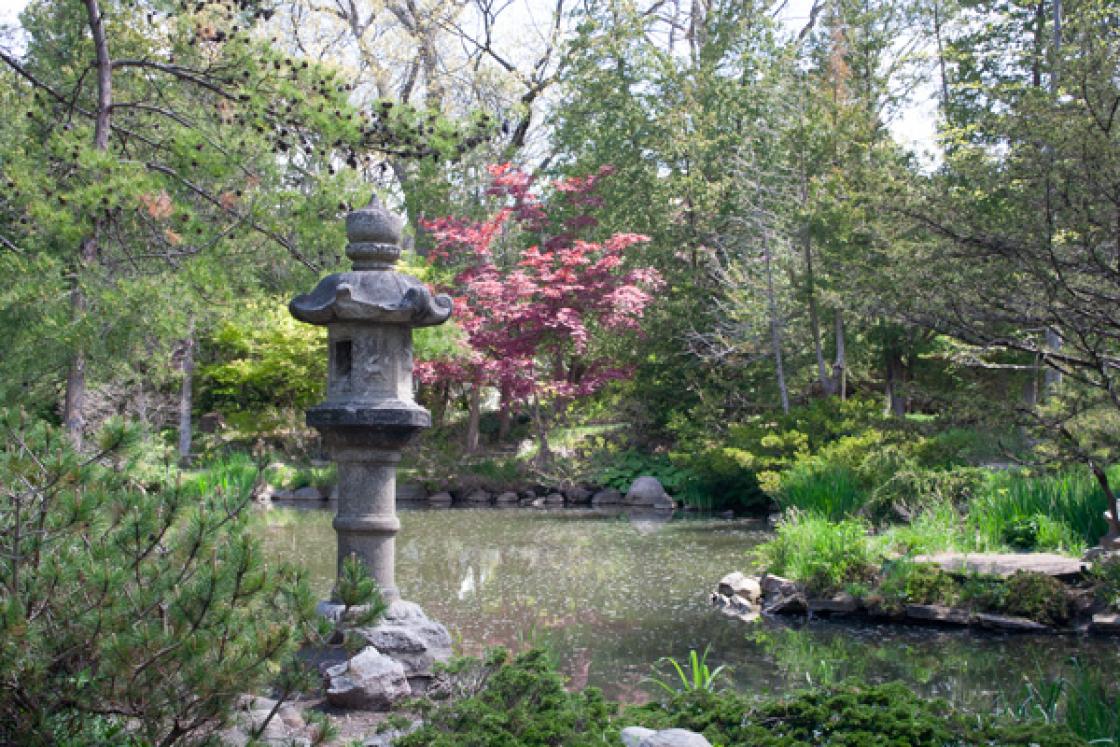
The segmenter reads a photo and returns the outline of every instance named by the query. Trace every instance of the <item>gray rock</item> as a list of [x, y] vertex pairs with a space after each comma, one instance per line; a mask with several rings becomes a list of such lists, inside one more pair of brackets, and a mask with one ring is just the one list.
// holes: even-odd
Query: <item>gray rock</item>
[[808, 606], [811, 611], [842, 615], [854, 613], [859, 607], [859, 601], [852, 595], [846, 592], [840, 592], [829, 597], [817, 597], [808, 599]]
[[544, 499], [546, 504], [551, 505], [563, 505], [564, 501], [564, 496], [559, 493], [551, 493], [546, 495]]
[[374, 646], [368, 646], [345, 663], [327, 669], [327, 702], [337, 707], [381, 711], [387, 710], [396, 702], [412, 694], [402, 663], [378, 652]]
[[1081, 560], [1050, 553], [969, 553], [946, 552], [929, 555], [918, 555], [913, 558], [914, 563], [931, 563], [939, 566], [947, 572], [964, 575], [975, 574], [996, 575], [1007, 578], [1019, 571], [1035, 572], [1070, 580], [1077, 579], [1086, 568], [1086, 563]]
[[649, 476], [641, 476], [634, 480], [622, 501], [628, 505], [636, 505], [656, 507], [662, 507], [666, 501], [671, 501], [660, 482], [656, 478]]
[[565, 499], [570, 503], [581, 505], [590, 503], [592, 498], [592, 492], [584, 488], [576, 486], [567, 489], [563, 491]]
[[398, 483], [396, 487], [396, 499], [399, 501], [423, 501], [428, 499], [428, 492], [421, 483], [415, 482], [407, 482], [403, 483]]
[[450, 505], [453, 501], [453, 496], [448, 492], [439, 492], [429, 496], [427, 501], [431, 504]]
[[258, 503], [269, 503], [275, 495], [275, 488], [267, 483], [262, 483], [253, 490], [251, 498]]
[[800, 588], [797, 583], [779, 576], [767, 573], [762, 576], [759, 581], [763, 594], [768, 597], [775, 594], [782, 595], [790, 595], [799, 592]]
[[408, 678], [431, 677], [433, 663], [448, 661], [452, 652], [452, 641], [447, 629], [441, 624], [429, 619], [417, 604], [399, 600], [392, 603], [383, 620], [376, 626], [358, 629], [354, 631], [381, 653], [401, 663]]
[[700, 734], [683, 729], [675, 728], [656, 732], [647, 736], [639, 742], [638, 747], [712, 747], [707, 739]]
[[1027, 618], [985, 613], [975, 615], [976, 624], [984, 627], [1013, 632], [1045, 632], [1051, 629], [1047, 626]]
[[788, 594], [777, 594], [767, 597], [762, 610], [763, 614], [803, 614], [807, 612], [808, 606], [805, 596], [800, 592], [796, 592]]
[[1093, 615], [1089, 629], [1092, 633], [1113, 635], [1120, 634], [1120, 614], [1110, 613], [1099, 613]]
[[624, 747], [639, 747], [642, 741], [647, 738], [656, 734], [655, 730], [637, 726], [623, 728], [620, 735]]
[[620, 491], [613, 489], [604, 489], [597, 492], [592, 496], [591, 501], [592, 505], [614, 505], [622, 502], [623, 497]]
[[323, 500], [323, 496], [318, 487], [308, 486], [297, 489], [290, 494], [290, 498], [294, 500], [317, 501]]
[[508, 491], [498, 494], [495, 498], [495, 503], [505, 505], [515, 504], [519, 502], [519, 498], [516, 492]]
[[762, 597], [762, 589], [758, 577], [749, 577], [737, 571], [729, 574], [720, 580], [718, 587], [719, 593], [725, 596], [739, 595], [756, 604]]
[[492, 498], [490, 493], [480, 488], [476, 488], [468, 492], [464, 498], [466, 502], [475, 504], [490, 503]]
[[914, 604], [905, 606], [905, 616], [909, 619], [955, 625], [969, 625], [972, 621], [972, 616], [968, 611], [963, 609], [932, 604]]

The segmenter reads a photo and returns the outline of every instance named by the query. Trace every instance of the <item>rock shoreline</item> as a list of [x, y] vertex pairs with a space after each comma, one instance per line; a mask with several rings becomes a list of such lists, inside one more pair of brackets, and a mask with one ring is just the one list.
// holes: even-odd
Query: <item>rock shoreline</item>
[[[544, 485], [531, 485], [518, 490], [491, 491], [478, 487], [463, 488], [430, 492], [420, 483], [412, 482], [401, 483], [397, 488], [397, 502], [408, 505], [426, 505], [439, 508], [458, 506], [530, 507], [537, 508], [621, 506], [666, 511], [673, 511], [678, 505], [654, 477], [638, 477], [625, 494], [614, 488], [589, 485], [572, 486], [561, 488]], [[337, 499], [337, 488], [307, 486], [292, 490], [263, 485], [254, 496], [258, 503], [267, 503], [272, 501], [322, 503]]]
[[1007, 633], [1120, 635], [1120, 613], [1094, 602], [1083, 594], [1067, 625], [1050, 625], [1027, 617], [984, 611], [965, 606], [938, 604], [889, 604], [873, 595], [862, 597], [843, 591], [825, 595], [812, 594], [803, 584], [768, 573], [758, 576], [748, 576], [740, 572], [733, 572], [723, 577], [710, 597], [712, 604], [725, 614], [746, 621], [753, 621], [765, 616], [820, 618], [979, 629]]

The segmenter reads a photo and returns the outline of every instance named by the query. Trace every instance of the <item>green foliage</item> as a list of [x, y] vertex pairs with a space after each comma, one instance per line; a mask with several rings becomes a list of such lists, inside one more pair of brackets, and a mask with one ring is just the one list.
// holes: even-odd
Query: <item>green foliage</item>
[[320, 400], [326, 380], [325, 334], [322, 328], [297, 322], [287, 310], [286, 301], [276, 298], [250, 303], [243, 316], [225, 322], [203, 344], [202, 363], [197, 369], [198, 392], [197, 407], [203, 411], [216, 410], [224, 414], [243, 413], [253, 414], [267, 408], [280, 407], [303, 409]]
[[[342, 619], [357, 626], [369, 626], [375, 624], [389, 608], [388, 602], [383, 597], [375, 579], [370, 574], [364, 562], [355, 555], [351, 555], [345, 558], [335, 588], [335, 596], [344, 606]], [[349, 620], [349, 613], [356, 608], [358, 613], [354, 620]]]
[[799, 461], [782, 474], [778, 496], [778, 502], [782, 507], [811, 512], [833, 519], [840, 519], [854, 515], [866, 502], [866, 492], [858, 476], [845, 466], [832, 464], [822, 459], [816, 459]]
[[77, 456], [56, 429], [8, 411], [0, 415], [0, 489], [9, 510], [0, 513], [0, 671], [5, 672], [5, 696], [0, 699], [0, 741], [30, 745], [79, 738], [87, 727], [116, 729], [113, 723], [90, 721], [92, 715], [113, 713], [136, 739], [154, 742], [197, 739], [200, 732], [226, 721], [236, 697], [279, 677], [293, 686], [306, 680], [293, 654], [300, 642], [323, 633], [314, 614], [315, 600], [300, 571], [265, 564], [259, 543], [250, 530], [252, 470], [244, 459], [229, 460], [176, 487], [147, 491], [130, 477], [130, 448], [136, 433], [116, 425], [105, 432], [92, 456]]
[[684, 728], [702, 733], [713, 744], [740, 747], [793, 747], [825, 745], [869, 747], [899, 745], [975, 746], [988, 745], [1049, 745], [1065, 747], [1083, 746], [1086, 742], [1061, 726], [1044, 724], [1011, 724], [989, 717], [956, 711], [943, 701], [923, 698], [901, 683], [869, 685], [851, 683], [792, 693], [782, 698], [757, 702], [732, 692], [689, 691], [666, 703], [629, 708], [623, 718], [650, 728]]
[[1120, 610], [1120, 557], [1110, 556], [1096, 563], [1091, 567], [1090, 574], [1096, 582], [1097, 595], [1099, 600], [1114, 610]]
[[1077, 552], [1086, 545], [1095, 543], [1107, 528], [1103, 515], [1107, 502], [1098, 484], [1083, 470], [1072, 470], [1050, 475], [1033, 475], [1021, 472], [998, 473], [990, 477], [989, 483], [969, 507], [969, 523], [993, 545], [1015, 542], [1014, 546], [1071, 551]]
[[805, 584], [811, 592], [824, 593], [843, 589], [846, 585], [864, 583], [874, 578], [883, 558], [867, 534], [869, 527], [859, 520], [846, 520], [835, 523], [821, 516], [809, 513], [788, 512], [777, 528], [776, 537], [759, 548], [759, 553], [769, 572], [788, 577]]
[[1031, 721], [1062, 724], [1075, 734], [1093, 744], [1120, 744], [1120, 696], [1114, 682], [1099, 670], [1078, 659], [1073, 659], [1071, 672], [1055, 676], [1041, 676], [1036, 680], [1029, 680], [1024, 683], [1021, 695], [1016, 701], [1007, 704], [996, 710], [1003, 716], [1021, 722]]
[[395, 741], [397, 747], [459, 747], [465, 745], [503, 747], [546, 747], [562, 745], [576, 747], [602, 744], [603, 734], [616, 707], [605, 701], [598, 689], [590, 688], [572, 694], [565, 690], [563, 678], [543, 650], [532, 650], [506, 662], [504, 656], [494, 655], [481, 665], [485, 671], [476, 694], [427, 711], [423, 727]]
[[[672, 657], [663, 657], [657, 665], [668, 665], [672, 671], [668, 677], [663, 677], [655, 665], [653, 675], [645, 679], [653, 683], [672, 697], [679, 693], [699, 690], [714, 691], [720, 676], [725, 668], [725, 664], [710, 670], [707, 664], [707, 659], [711, 646], [705, 648], [703, 655], [698, 655], [695, 649], [690, 650], [688, 662], [683, 666]], [[677, 675], [675, 681], [671, 674]]]
[[884, 606], [890, 609], [900, 609], [907, 604], [938, 604], [949, 605], [955, 601], [957, 593], [957, 585], [951, 576], [935, 565], [926, 563], [914, 563], [904, 558], [884, 563], [883, 574], [875, 593], [883, 599]]
[[1049, 625], [1062, 625], [1069, 620], [1071, 612], [1069, 593], [1064, 584], [1054, 577], [1041, 573], [1018, 571], [1005, 581], [1006, 595], [1003, 612], [1024, 617]]

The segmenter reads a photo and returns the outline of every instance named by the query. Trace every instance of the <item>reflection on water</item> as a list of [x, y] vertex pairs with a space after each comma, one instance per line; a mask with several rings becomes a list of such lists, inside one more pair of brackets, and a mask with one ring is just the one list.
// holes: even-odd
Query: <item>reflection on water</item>
[[[589, 511], [514, 509], [401, 510], [402, 529], [397, 541], [397, 581], [404, 597], [420, 604], [431, 616], [447, 625], [463, 654], [479, 654], [494, 644], [519, 649], [541, 643], [555, 651], [575, 686], [597, 685], [615, 699], [642, 700], [651, 689], [642, 680], [661, 656], [687, 657], [689, 649], [711, 645], [710, 664], [730, 664], [732, 682], [743, 690], [764, 694], [853, 676], [875, 681], [903, 678], [921, 692], [984, 708], [1001, 694], [1016, 694], [1023, 677], [1056, 672], [1072, 655], [1115, 669], [1120, 665], [1120, 648], [1105, 640], [1076, 637], [1005, 636], [918, 628], [812, 622], [799, 626], [769, 619], [753, 625], [724, 617], [708, 604], [708, 595], [720, 577], [731, 570], [751, 571], [750, 549], [769, 536], [755, 521], [690, 518], [666, 522], [650, 517], [612, 516]], [[327, 595], [334, 578], [335, 542], [330, 511], [275, 508], [263, 513], [268, 555], [298, 562], [309, 569], [319, 594]]]

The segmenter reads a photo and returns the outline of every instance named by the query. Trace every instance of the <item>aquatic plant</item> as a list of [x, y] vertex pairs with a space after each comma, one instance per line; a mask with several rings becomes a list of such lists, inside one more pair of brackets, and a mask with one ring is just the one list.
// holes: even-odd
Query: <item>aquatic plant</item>
[[644, 680], [657, 686], [672, 696], [682, 692], [701, 690], [711, 691], [715, 688], [720, 676], [725, 671], [725, 665], [721, 665], [712, 670], [706, 664], [710, 649], [710, 645], [704, 648], [703, 655], [698, 655], [695, 649], [690, 650], [688, 660], [684, 667], [674, 657], [664, 657], [658, 661], [659, 665], [669, 664], [676, 676], [676, 680], [663, 678], [654, 666], [654, 674]]

